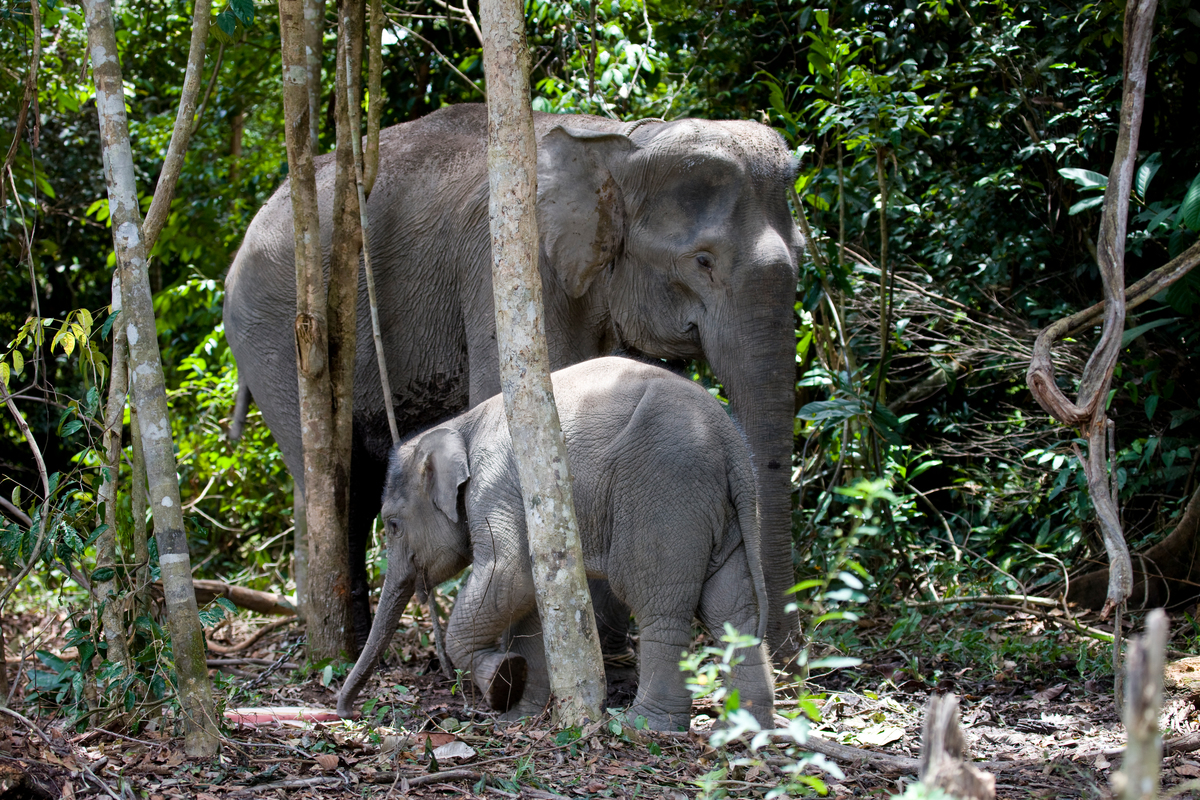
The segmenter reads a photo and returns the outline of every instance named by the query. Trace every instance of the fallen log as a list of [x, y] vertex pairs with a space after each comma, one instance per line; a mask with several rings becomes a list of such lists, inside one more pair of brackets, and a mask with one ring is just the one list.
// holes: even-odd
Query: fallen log
[[[263, 592], [225, 583], [217, 580], [193, 579], [193, 585], [198, 605], [203, 606], [220, 597], [224, 597], [239, 607], [262, 614], [284, 616], [292, 616], [297, 613], [293, 598], [268, 592]], [[162, 582], [155, 582], [151, 589], [155, 601], [161, 601], [163, 597]]]

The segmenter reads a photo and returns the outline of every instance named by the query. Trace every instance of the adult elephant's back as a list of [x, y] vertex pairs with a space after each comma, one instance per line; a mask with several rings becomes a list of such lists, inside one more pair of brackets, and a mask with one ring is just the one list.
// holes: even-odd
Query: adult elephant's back
[[[793, 312], [800, 241], [785, 198], [795, 175], [795, 161], [775, 131], [753, 122], [686, 120], [627, 123], [594, 117], [537, 114], [539, 260], [551, 370], [621, 349], [656, 358], [705, 359], [723, 384], [752, 451], [757, 478], [768, 589], [773, 601], [769, 637], [774, 648], [785, 647], [794, 627], [780, 610], [791, 580], [790, 497], [795, 362]], [[384, 345], [400, 431], [411, 433], [499, 392], [490, 256], [485, 106], [453, 106], [381, 133], [379, 178], [368, 203]], [[299, 484], [303, 476], [294, 349], [295, 288], [290, 197], [286, 182], [254, 218], [228, 279], [224, 323], [244, 384], [249, 387]], [[389, 441], [364, 286], [360, 290], [355, 390], [351, 564], [358, 627], [366, 608], [364, 546], [379, 501]], [[328, 257], [334, 169], [330, 156], [323, 156], [317, 174], [323, 247]]]

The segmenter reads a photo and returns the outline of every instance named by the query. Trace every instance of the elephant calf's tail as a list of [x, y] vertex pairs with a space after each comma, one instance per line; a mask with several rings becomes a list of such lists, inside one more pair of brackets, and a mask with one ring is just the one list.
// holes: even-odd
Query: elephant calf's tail
[[228, 440], [235, 442], [239, 441], [243, 436], [251, 395], [249, 387], [244, 383], [239, 383], [233, 416], [228, 432]]

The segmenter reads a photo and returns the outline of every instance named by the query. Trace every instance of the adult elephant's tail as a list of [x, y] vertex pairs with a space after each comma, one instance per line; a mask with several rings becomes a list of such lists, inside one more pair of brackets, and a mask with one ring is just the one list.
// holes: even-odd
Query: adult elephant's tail
[[228, 431], [228, 440], [235, 442], [240, 441], [244, 432], [245, 424], [248, 413], [248, 409], [251, 398], [251, 393], [247, 384], [240, 381], [236, 398], [232, 421]]

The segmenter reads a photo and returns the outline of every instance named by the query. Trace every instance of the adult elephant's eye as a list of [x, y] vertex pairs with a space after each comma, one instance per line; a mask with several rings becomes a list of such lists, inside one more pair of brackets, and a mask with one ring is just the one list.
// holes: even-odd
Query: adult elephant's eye
[[702, 253], [695, 256], [696, 265], [700, 268], [711, 272], [715, 265], [712, 258], [708, 255]]

